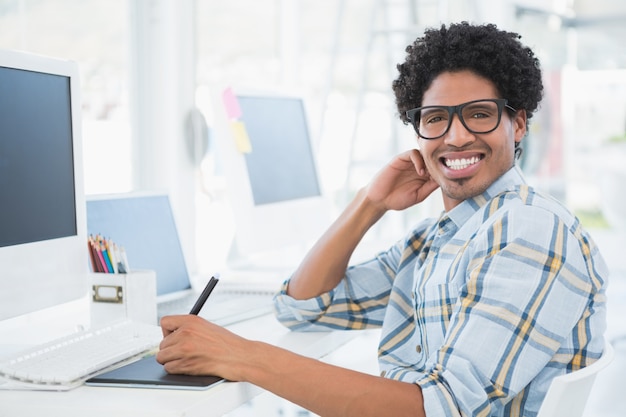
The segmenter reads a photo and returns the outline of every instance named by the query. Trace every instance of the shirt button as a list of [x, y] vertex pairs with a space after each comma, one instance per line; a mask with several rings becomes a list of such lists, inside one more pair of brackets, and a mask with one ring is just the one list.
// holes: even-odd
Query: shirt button
[[417, 345], [416, 347], [416, 351], [417, 353], [421, 353], [422, 352], [422, 348], [421, 345]]
[[383, 370], [380, 374], [381, 377], [385, 377], [386, 373], [387, 372]]

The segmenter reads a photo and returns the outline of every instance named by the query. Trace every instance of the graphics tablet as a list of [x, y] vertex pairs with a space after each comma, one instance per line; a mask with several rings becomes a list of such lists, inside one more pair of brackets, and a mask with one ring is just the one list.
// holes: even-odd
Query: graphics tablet
[[86, 381], [86, 385], [96, 386], [147, 388], [179, 389], [190, 390], [203, 390], [224, 381], [224, 378], [213, 376], [202, 376], [180, 375], [168, 374], [164, 369], [162, 365], [157, 362], [155, 356], [152, 355], [110, 371], [104, 373], [91, 378]]

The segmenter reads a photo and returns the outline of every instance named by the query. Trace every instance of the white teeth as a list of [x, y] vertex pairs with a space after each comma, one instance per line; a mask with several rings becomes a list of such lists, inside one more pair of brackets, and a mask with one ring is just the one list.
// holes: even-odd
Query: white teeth
[[445, 159], [445, 162], [446, 166], [454, 170], [460, 170], [468, 167], [476, 163], [480, 160], [480, 158], [476, 156], [468, 159], [464, 158], [458, 159], [451, 160], [453, 159]]

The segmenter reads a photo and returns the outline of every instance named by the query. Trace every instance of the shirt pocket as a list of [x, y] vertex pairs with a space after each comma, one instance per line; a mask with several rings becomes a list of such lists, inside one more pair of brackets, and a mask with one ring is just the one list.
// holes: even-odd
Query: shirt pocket
[[449, 324], [458, 300], [459, 290], [456, 285], [449, 283], [444, 284], [438, 284], [425, 287], [423, 293], [422, 300], [417, 310], [420, 326], [424, 329], [423, 336], [428, 354], [436, 351], [440, 348], [444, 341]]

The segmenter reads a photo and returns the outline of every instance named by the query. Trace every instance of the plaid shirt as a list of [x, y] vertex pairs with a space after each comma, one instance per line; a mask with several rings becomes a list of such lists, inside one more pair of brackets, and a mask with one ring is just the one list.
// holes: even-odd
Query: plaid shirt
[[526, 185], [520, 170], [513, 168], [491, 185], [485, 193], [462, 203], [436, 220], [423, 221], [404, 239], [372, 260], [349, 268], [340, 284], [331, 291], [311, 300], [295, 300], [284, 293], [288, 282], [275, 298], [277, 317], [285, 325], [296, 330], [359, 329], [382, 326], [378, 353], [381, 376], [421, 385], [426, 416], [535, 416], [553, 378], [588, 365], [598, 359], [603, 349], [605, 324], [605, 292], [607, 269], [594, 243], [575, 217], [556, 201], [542, 196]]

